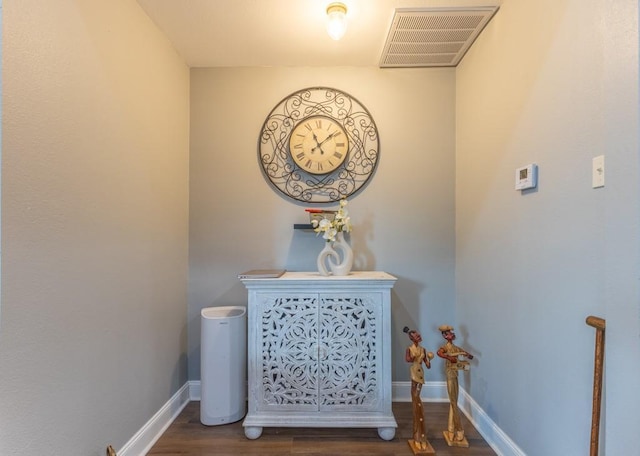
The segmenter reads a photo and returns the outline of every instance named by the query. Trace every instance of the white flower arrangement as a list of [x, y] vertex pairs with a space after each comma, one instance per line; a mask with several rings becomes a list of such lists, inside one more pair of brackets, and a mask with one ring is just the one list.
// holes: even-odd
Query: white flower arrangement
[[351, 232], [352, 228], [348, 211], [346, 208], [348, 201], [344, 198], [340, 200], [340, 206], [333, 219], [331, 220], [324, 218], [319, 221], [314, 219], [312, 220], [312, 224], [316, 233], [323, 233], [322, 237], [328, 242], [334, 242], [336, 239], [337, 232]]

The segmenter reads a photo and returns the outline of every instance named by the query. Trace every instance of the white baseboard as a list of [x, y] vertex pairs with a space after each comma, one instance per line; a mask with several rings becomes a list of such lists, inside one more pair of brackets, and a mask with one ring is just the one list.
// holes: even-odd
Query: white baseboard
[[[446, 382], [426, 382], [421, 391], [421, 396], [425, 402], [448, 402], [448, 397], [446, 389]], [[396, 402], [411, 402], [411, 382], [392, 382], [392, 400]], [[201, 401], [201, 385], [200, 381], [189, 381], [189, 399], [192, 401]]]
[[499, 456], [526, 456], [523, 450], [518, 447], [497, 425], [496, 423], [492, 421], [484, 411], [465, 390], [461, 389], [458, 403], [460, 409], [467, 417], [484, 439]]
[[[448, 402], [448, 394], [446, 388], [446, 382], [443, 381], [439, 382], [426, 382], [423, 386], [421, 392], [421, 397], [424, 402]], [[392, 400], [395, 402], [411, 402], [411, 382], [407, 381], [402, 382], [392, 382]]]
[[118, 456], [141, 456], [145, 455], [190, 401], [189, 394], [189, 383], [185, 383], [169, 400], [122, 448], [117, 451]]
[[[191, 401], [199, 401], [201, 397], [201, 381], [189, 381], [150, 419], [118, 453], [119, 456], [141, 456], [146, 454], [183, 409]], [[527, 456], [487, 415], [466, 391], [460, 389], [459, 407], [493, 450], [500, 456]], [[421, 396], [424, 402], [448, 402], [448, 396], [445, 381], [440, 382], [426, 382], [422, 389]], [[392, 400], [396, 402], [411, 402], [411, 385], [409, 381], [392, 383]]]
[[201, 382], [199, 381], [190, 381], [188, 382], [189, 386], [189, 399], [192, 401], [200, 401], [201, 399]]
[[[458, 403], [460, 409], [496, 453], [500, 456], [527, 456], [488, 416], [466, 391], [460, 388], [459, 400]], [[426, 382], [423, 387], [421, 392], [421, 396], [424, 402], [449, 402], [446, 386], [446, 382]], [[400, 402], [407, 402], [411, 401], [411, 382], [407, 381], [405, 382], [393, 382], [392, 387], [392, 395], [393, 401]]]

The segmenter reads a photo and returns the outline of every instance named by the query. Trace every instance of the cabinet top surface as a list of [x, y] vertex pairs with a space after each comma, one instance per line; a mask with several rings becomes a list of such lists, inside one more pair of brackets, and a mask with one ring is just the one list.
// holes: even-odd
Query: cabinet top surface
[[243, 283], [252, 282], [273, 282], [296, 281], [327, 281], [331, 282], [354, 281], [395, 281], [397, 278], [385, 272], [379, 271], [353, 271], [349, 274], [345, 276], [324, 276], [317, 272], [308, 272], [288, 271], [278, 278], [253, 278], [241, 279]]

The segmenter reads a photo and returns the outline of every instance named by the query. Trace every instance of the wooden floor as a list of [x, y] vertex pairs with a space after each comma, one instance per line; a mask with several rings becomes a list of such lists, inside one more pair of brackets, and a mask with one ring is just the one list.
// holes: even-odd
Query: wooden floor
[[[297, 455], [332, 456], [356, 455], [379, 456], [397, 456], [413, 454], [407, 442], [411, 438], [412, 428], [412, 418], [411, 403], [397, 402], [393, 404], [393, 410], [398, 426], [394, 439], [390, 441], [380, 440], [376, 429], [289, 428], [264, 428], [262, 436], [255, 440], [248, 440], [245, 436], [241, 421], [223, 426], [205, 426], [200, 423], [199, 412], [200, 402], [190, 402], [153, 447], [147, 455], [213, 456], [242, 456], [246, 455], [263, 456]], [[438, 456], [492, 456], [497, 455], [463, 416], [466, 437], [470, 444], [469, 448], [448, 447], [441, 432], [447, 427], [448, 403], [425, 403], [424, 408], [428, 439]]]

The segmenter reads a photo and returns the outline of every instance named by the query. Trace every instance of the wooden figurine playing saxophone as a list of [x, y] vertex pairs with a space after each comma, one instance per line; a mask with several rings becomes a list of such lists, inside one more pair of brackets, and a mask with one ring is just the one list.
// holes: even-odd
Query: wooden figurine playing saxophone
[[424, 383], [424, 372], [422, 367], [423, 363], [430, 369], [431, 365], [430, 361], [434, 356], [433, 352], [428, 352], [419, 344], [422, 340], [420, 333], [405, 326], [403, 330], [407, 334], [412, 343], [406, 350], [405, 356], [405, 360], [412, 364], [410, 368], [411, 386], [411, 392], [413, 411], [413, 438], [408, 441], [410, 447], [415, 455], [423, 455], [436, 454], [426, 437], [424, 418], [421, 395], [421, 390]]
[[437, 352], [438, 356], [445, 360], [445, 371], [447, 384], [447, 388], [450, 404], [448, 423], [448, 428], [443, 433], [446, 441], [449, 446], [463, 447], [468, 447], [469, 443], [465, 437], [460, 418], [460, 412], [457, 404], [459, 388], [458, 383], [458, 370], [469, 370], [469, 361], [461, 360], [458, 358], [461, 356], [471, 360], [473, 356], [461, 348], [453, 344], [456, 337], [452, 327], [448, 325], [441, 325], [439, 328], [444, 339], [447, 341], [445, 345], [441, 346]]

